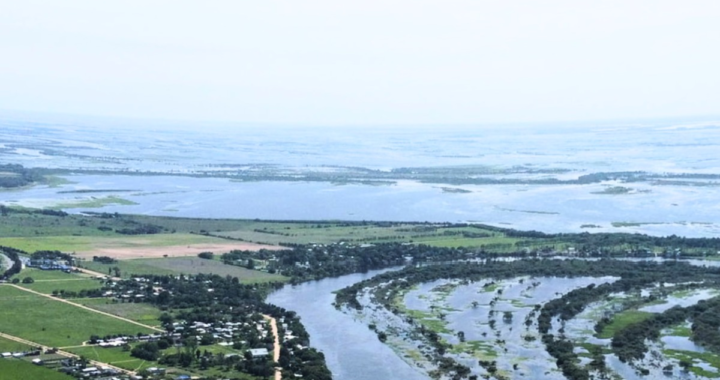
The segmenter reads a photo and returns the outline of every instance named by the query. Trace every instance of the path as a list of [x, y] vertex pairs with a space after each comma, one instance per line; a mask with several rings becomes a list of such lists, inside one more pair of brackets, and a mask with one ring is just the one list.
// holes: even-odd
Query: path
[[[276, 363], [279, 362], [280, 354], [280, 345], [279, 336], [276, 319], [268, 315], [263, 315], [264, 318], [270, 321], [271, 329], [272, 333], [274, 337], [274, 342], [273, 359]], [[282, 369], [279, 367], [275, 367], [275, 380], [281, 380], [282, 376]]]
[[[44, 352], [51, 348], [38, 343], [3, 333], [0, 333], [0, 337], [20, 343], [34, 347], [40, 347]], [[100, 366], [114, 369], [123, 373], [130, 375], [134, 375], [137, 373], [135, 371], [131, 371], [106, 363], [90, 360], [88, 362], [94, 366]], [[61, 350], [57, 350], [55, 353], [59, 355], [71, 358], [79, 359], [80, 356]]]
[[89, 275], [90, 275], [103, 278], [109, 277], [111, 280], [115, 281], [119, 281], [122, 279], [118, 277], [110, 277], [106, 274], [105, 274], [87, 269], [78, 267], [76, 267], [72, 269]]
[[80, 308], [96, 313], [113, 318], [120, 320], [152, 330], [160, 332], [165, 332], [165, 330], [155, 327], [137, 322], [127, 318], [121, 317], [116, 315], [101, 311], [79, 304], [60, 298], [54, 297], [54, 296], [42, 293], [29, 289], [23, 287], [18, 285], [5, 283], [0, 285], [11, 286], [24, 291], [48, 298], [58, 302], [61, 302]]

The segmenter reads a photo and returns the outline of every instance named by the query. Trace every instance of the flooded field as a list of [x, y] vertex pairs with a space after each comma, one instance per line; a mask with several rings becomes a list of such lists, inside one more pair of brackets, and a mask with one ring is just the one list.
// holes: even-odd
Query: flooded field
[[[641, 357], [628, 360], [616, 336], [628, 333], [628, 328], [640, 322], [658, 319], [675, 310], [690, 310], [705, 302], [716, 302], [720, 287], [716, 282], [680, 283], [652, 282], [625, 292], [593, 293], [593, 289], [624, 287], [617, 276], [588, 276], [564, 277], [522, 275], [510, 278], [487, 278], [476, 280], [446, 278], [407, 286], [392, 281], [379, 283], [363, 289], [357, 297], [363, 307], [357, 309], [349, 308], [344, 310], [372, 330], [407, 363], [435, 378], [452, 378], [460, 374], [496, 379], [536, 378], [549, 379], [582, 378], [569, 376], [566, 368], [559, 367], [557, 354], [551, 354], [553, 345], [568, 342], [573, 348], [574, 366], [583, 369], [591, 379], [646, 379], [650, 378], [703, 379], [720, 377], [720, 359], [692, 339], [692, 318], [688, 317], [659, 330], [657, 338], [645, 341], [646, 347]], [[565, 317], [565, 314], [552, 316], [547, 333], [542, 330], [542, 315], [550, 304], [566, 297], [570, 306], [576, 292], [585, 293], [597, 299]], [[552, 336], [556, 344], [546, 340]]]

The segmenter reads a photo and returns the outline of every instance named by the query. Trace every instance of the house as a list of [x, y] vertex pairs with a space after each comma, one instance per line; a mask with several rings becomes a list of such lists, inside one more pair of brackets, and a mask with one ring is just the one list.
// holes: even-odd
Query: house
[[253, 359], [264, 357], [269, 355], [268, 349], [264, 348], [256, 348], [254, 349], [250, 349], [249, 351]]

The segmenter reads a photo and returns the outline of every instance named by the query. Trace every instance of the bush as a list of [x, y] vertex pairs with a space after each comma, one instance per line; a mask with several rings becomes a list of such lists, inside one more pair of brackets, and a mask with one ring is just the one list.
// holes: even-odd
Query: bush
[[30, 284], [34, 283], [34, 279], [30, 277], [25, 277], [22, 281], [23, 284]]
[[212, 260], [214, 256], [215, 255], [211, 252], [202, 252], [198, 254], [198, 257], [204, 259]]

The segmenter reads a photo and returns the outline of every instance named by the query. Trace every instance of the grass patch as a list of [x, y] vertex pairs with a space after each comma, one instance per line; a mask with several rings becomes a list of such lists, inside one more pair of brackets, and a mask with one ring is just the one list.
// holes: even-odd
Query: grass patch
[[26, 277], [30, 277], [37, 281], [61, 281], [89, 279], [89, 276], [80, 274], [70, 273], [66, 273], [61, 271], [53, 270], [42, 270], [35, 268], [25, 268], [19, 273], [12, 277], [22, 279]]
[[66, 202], [57, 203], [47, 208], [58, 210], [76, 208], [100, 208], [109, 205], [137, 205], [138, 203], [122, 198], [115, 196], [107, 196], [103, 197], [94, 197]]
[[640, 322], [654, 315], [654, 313], [646, 312], [635, 310], [626, 310], [613, 316], [611, 323], [606, 326], [601, 333], [595, 335], [599, 338], [604, 339], [612, 338], [618, 330], [619, 331], [630, 325]]
[[56, 347], [78, 345], [93, 335], [103, 336], [114, 334], [123, 334], [134, 335], [139, 332], [152, 334], [151, 330], [109, 317], [105, 316], [48, 298], [30, 293], [8, 286], [0, 286], [0, 308], [3, 312], [0, 322], [0, 331], [48, 346]]
[[102, 311], [148, 325], [157, 326], [161, 325], [159, 318], [163, 312], [156, 307], [145, 303], [118, 303], [106, 298], [84, 298], [82, 299], [73, 299], [74, 302], [90, 307], [96, 310]]
[[692, 331], [690, 327], [685, 322], [684, 324], [676, 326], [674, 326], [668, 329], [663, 332], [663, 335], [668, 336], [672, 336], [689, 337], [692, 335]]
[[[667, 349], [662, 351], [667, 356], [679, 360], [686, 360], [691, 362], [700, 360], [707, 363], [720, 371], [720, 357], [716, 354], [708, 352], [703, 352], [703, 353], [691, 351], [684, 351]], [[716, 378], [720, 377], [720, 373], [708, 371], [694, 364], [690, 369], [690, 372], [702, 377], [711, 378]]]
[[98, 280], [88, 279], [68, 279], [70, 280], [58, 281], [37, 281], [32, 284], [17, 284], [26, 288], [46, 294], [51, 294], [55, 291], [64, 290], [70, 292], [79, 292], [83, 290], [90, 290], [99, 289], [103, 286]]
[[73, 184], [78, 183], [69, 180], [66, 178], [57, 176], [49, 175], [45, 175], [42, 180], [41, 183], [47, 185], [48, 187], [55, 188], [59, 187], [63, 185]]
[[1, 337], [0, 338], [0, 352], [23, 352], [31, 348], [31, 346], [11, 340]]
[[135, 358], [130, 355], [130, 351], [125, 351], [120, 347], [105, 348], [93, 346], [87, 346], [85, 347], [69, 348], [67, 351], [86, 358], [104, 363], [111, 364], [121, 368], [133, 371], [145, 369], [150, 367], [157, 366], [157, 362], [148, 362], [142, 359]]
[[0, 359], [0, 377], [4, 380], [23, 380], [32, 379], [55, 380], [73, 380], [74, 378], [70, 376], [51, 369], [35, 365], [23, 360], [11, 359]]
[[476, 358], [480, 360], [492, 360], [498, 357], [497, 352], [492, 344], [485, 341], [466, 341], [453, 346], [449, 351], [455, 354], [466, 353], [470, 354]]

